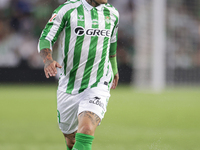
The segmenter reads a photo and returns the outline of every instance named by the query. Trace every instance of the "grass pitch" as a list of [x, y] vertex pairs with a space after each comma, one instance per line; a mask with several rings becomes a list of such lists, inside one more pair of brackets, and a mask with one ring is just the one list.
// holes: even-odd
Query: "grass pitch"
[[[200, 150], [200, 88], [179, 88], [168, 90], [158, 94], [149, 92], [143, 92], [123, 86], [119, 86], [116, 90], [112, 90], [107, 112], [101, 124], [96, 130], [95, 137], [93, 144], [93, 150]], [[36, 85], [30, 84], [28, 85], [0, 85], [0, 150], [66, 150], [65, 144], [63, 136], [58, 128], [57, 122], [56, 105], [56, 85], [50, 85], [46, 84]]]

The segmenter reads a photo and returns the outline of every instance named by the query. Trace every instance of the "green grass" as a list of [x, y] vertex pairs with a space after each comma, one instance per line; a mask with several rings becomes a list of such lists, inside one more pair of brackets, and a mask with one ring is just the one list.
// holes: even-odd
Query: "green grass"
[[[143, 92], [123, 86], [119, 86], [117, 89], [112, 91], [110, 100], [108, 106], [108, 110], [101, 124], [97, 129], [95, 135], [95, 139], [93, 143], [93, 150], [200, 150], [200, 88], [185, 88], [169, 89], [159, 94], [148, 92]], [[0, 150], [66, 150], [65, 144], [63, 136], [58, 128], [57, 122], [56, 105], [56, 85], [50, 85], [46, 84], [36, 85], [30, 84], [28, 85], [0, 85]]]

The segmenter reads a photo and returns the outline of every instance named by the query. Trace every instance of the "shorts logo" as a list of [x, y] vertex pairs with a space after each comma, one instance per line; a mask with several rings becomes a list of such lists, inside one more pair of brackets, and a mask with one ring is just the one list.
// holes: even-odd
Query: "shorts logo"
[[101, 102], [99, 97], [95, 97], [88, 102], [99, 106], [105, 111], [104, 104]]

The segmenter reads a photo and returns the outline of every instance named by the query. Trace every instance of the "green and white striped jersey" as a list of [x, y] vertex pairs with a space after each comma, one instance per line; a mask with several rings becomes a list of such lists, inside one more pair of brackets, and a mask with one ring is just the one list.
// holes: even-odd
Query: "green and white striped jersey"
[[111, 65], [109, 59], [109, 55], [115, 55], [116, 50], [110, 52], [110, 47], [111, 43], [116, 43], [117, 40], [119, 17], [118, 11], [112, 6], [109, 4], [102, 4], [97, 7], [93, 7], [84, 0], [70, 0], [65, 3], [59, 6], [54, 12], [51, 19], [50, 19], [42, 33], [39, 41], [38, 48], [39, 51], [45, 48], [49, 48], [52, 50], [53, 43], [54, 44], [60, 34], [60, 40], [62, 55], [62, 66], [58, 89], [67, 93], [76, 94], [81, 92], [88, 88], [107, 85], [110, 86], [113, 76]]

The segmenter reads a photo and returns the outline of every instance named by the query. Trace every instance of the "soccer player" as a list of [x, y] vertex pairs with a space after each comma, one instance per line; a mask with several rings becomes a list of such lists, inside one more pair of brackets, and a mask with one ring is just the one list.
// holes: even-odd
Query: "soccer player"
[[[107, 0], [69, 0], [57, 8], [54, 12], [51, 19], [48, 22], [39, 39], [38, 49], [43, 60], [44, 64], [44, 71], [47, 78], [57, 75], [57, 68], [61, 68], [61, 71], [57, 93], [57, 110], [59, 127], [64, 135], [67, 145], [67, 150], [91, 150], [92, 142], [94, 138], [95, 129], [100, 123], [103, 118], [106, 111], [106, 107], [110, 96], [110, 88], [115, 89], [118, 83], [119, 76], [117, 68], [116, 55], [117, 40], [119, 17], [118, 11], [111, 5], [107, 3]], [[52, 58], [52, 47], [60, 34], [60, 49], [62, 52], [62, 63], [61, 65]]]

